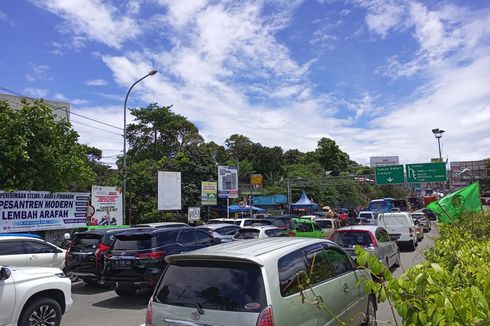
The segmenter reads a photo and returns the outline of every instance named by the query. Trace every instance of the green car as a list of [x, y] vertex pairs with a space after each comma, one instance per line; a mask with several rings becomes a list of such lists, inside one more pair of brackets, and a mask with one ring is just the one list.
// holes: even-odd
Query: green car
[[296, 228], [289, 231], [295, 235], [293, 236], [299, 237], [318, 238], [322, 238], [323, 234], [321, 228], [313, 221], [309, 219], [303, 218], [292, 218], [291, 220]]

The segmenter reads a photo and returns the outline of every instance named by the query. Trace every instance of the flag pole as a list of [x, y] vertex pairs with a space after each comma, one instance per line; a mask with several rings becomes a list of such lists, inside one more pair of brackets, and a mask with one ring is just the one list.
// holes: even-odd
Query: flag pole
[[442, 210], [446, 215], [452, 222], [456, 223], [456, 222], [447, 212], [442, 206], [443, 205], [440, 205], [438, 201], [436, 203]]

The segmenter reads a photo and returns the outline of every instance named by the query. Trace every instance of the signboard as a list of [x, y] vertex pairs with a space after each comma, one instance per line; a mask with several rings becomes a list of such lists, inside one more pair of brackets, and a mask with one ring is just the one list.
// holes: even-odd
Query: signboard
[[215, 182], [201, 182], [201, 199], [202, 205], [217, 205], [217, 183]]
[[374, 167], [384, 166], [399, 165], [399, 157], [397, 156], [372, 156], [374, 157], [370, 157], [370, 166], [376, 168]]
[[375, 168], [375, 183], [379, 185], [396, 184], [404, 183], [405, 182], [403, 165], [393, 165], [391, 166], [380, 166]]
[[253, 174], [251, 175], [250, 176], [250, 184], [251, 184], [253, 188], [261, 188], [263, 184], [263, 178], [262, 174]]
[[218, 166], [218, 198], [238, 198], [238, 171], [236, 167], [228, 166]]
[[95, 211], [91, 216], [87, 216], [89, 225], [123, 225], [122, 208], [122, 193], [121, 188], [117, 187], [99, 186], [92, 186], [92, 192], [91, 203]]
[[451, 180], [450, 185], [452, 189], [462, 188], [468, 185], [474, 181], [478, 179], [487, 178], [487, 172], [486, 165], [484, 161], [461, 161], [457, 162], [450, 162], [450, 178]]
[[158, 210], [181, 210], [181, 172], [158, 171]]
[[48, 230], [73, 228], [85, 226], [87, 221], [86, 217], [89, 201], [90, 193], [53, 193], [37, 191], [26, 191], [8, 192], [0, 191], [0, 232], [22, 232]]
[[406, 166], [407, 182], [411, 183], [432, 182], [444, 182], [447, 180], [446, 169], [445, 163], [429, 163], [411, 164], [407, 164]]
[[438, 163], [443, 162], [442, 158], [431, 158], [431, 163]]
[[241, 201], [238, 203], [238, 207], [241, 208], [245, 208], [246, 207], [246, 203], [243, 201]]
[[188, 220], [189, 222], [193, 222], [199, 220], [200, 220], [200, 207], [189, 207], [188, 210]]

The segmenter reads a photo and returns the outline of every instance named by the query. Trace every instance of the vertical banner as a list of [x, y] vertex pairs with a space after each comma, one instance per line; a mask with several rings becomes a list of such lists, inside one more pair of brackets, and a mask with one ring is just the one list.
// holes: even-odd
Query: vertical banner
[[117, 187], [99, 186], [93, 186], [92, 191], [91, 204], [94, 208], [94, 212], [87, 223], [90, 225], [123, 225], [122, 210], [122, 195], [121, 188]]
[[181, 210], [181, 172], [158, 171], [158, 210]]
[[86, 225], [86, 217], [90, 194], [88, 193], [53, 193], [38, 191], [26, 191], [8, 192], [0, 191], [0, 232], [21, 232], [75, 228]]
[[188, 210], [188, 222], [194, 222], [200, 220], [200, 207], [189, 207]]
[[217, 183], [215, 182], [201, 182], [201, 199], [202, 205], [217, 205]]
[[237, 167], [227, 166], [218, 166], [218, 198], [238, 198], [238, 172]]

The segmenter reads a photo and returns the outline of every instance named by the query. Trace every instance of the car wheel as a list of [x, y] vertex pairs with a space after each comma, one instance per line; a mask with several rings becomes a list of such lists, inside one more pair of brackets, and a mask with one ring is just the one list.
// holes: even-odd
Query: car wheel
[[49, 298], [40, 298], [27, 305], [24, 309], [20, 317], [18, 325], [23, 326], [35, 326], [48, 325], [59, 326], [61, 323], [62, 313], [61, 308], [59, 303], [53, 299]]
[[128, 297], [133, 295], [137, 292], [137, 288], [117, 288], [119, 289], [115, 289], [116, 294], [121, 297]]
[[362, 325], [365, 326], [375, 326], [377, 325], [376, 316], [376, 310], [375, 306], [374, 297], [371, 295], [370, 295], [368, 300], [368, 304], [367, 308], [366, 317]]
[[98, 281], [96, 279], [86, 278], [82, 278], [83, 282], [90, 286], [94, 286], [98, 284]]

